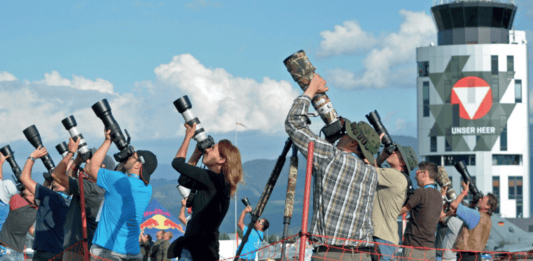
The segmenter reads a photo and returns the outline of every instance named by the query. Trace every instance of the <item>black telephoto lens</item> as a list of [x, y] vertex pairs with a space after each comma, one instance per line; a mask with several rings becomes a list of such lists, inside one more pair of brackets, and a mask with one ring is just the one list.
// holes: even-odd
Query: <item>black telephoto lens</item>
[[248, 206], [250, 206], [250, 203], [248, 198], [246, 197], [244, 198], [241, 199], [241, 200], [243, 204], [247, 207]]
[[465, 183], [469, 182], [469, 189], [470, 191], [474, 196], [482, 194], [481, 193], [477, 188], [474, 181], [472, 180], [471, 176], [468, 171], [466, 165], [464, 161], [460, 161], [455, 164], [456, 171], [457, 170], [462, 177]]
[[[22, 131], [26, 137], [31, 144], [36, 148], [43, 145], [38, 131], [34, 124]], [[48, 171], [50, 172], [55, 168], [55, 164], [50, 156], [48, 152], [47, 154], [40, 158]]]
[[371, 112], [367, 115], [366, 116], [371, 125], [372, 125], [378, 134], [380, 135], [383, 133], [385, 134], [383, 138], [382, 139], [382, 144], [386, 147], [390, 146], [393, 142], [387, 130], [384, 126], [381, 121], [381, 119], [377, 111], [373, 111], [375, 112]]
[[73, 116], [69, 116], [61, 121], [64, 127], [68, 130], [72, 128], [72, 127], [76, 127], [77, 125], [75, 118]]
[[121, 130], [119, 125], [113, 116], [111, 112], [111, 108], [107, 100], [103, 99], [92, 106], [92, 108], [96, 115], [101, 119], [105, 126], [106, 130], [111, 130], [110, 136], [112, 140], [120, 151], [124, 149], [129, 145], [126, 140]]
[[1, 148], [0, 149], [0, 153], [2, 153], [5, 157], [10, 156], [10, 157], [5, 160], [9, 163], [9, 164], [17, 180], [17, 183], [20, 178], [21, 170], [14, 158], [14, 152], [11, 150], [10, 145], [7, 145]]

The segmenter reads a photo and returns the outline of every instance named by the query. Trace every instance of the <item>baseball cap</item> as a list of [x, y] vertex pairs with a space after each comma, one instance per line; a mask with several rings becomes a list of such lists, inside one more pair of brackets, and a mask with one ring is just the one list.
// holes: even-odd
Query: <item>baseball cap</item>
[[142, 169], [140, 175], [143, 181], [147, 184], [149, 184], [151, 174], [154, 172], [157, 167], [158, 164], [156, 156], [152, 152], [145, 150], [139, 150], [136, 152], [139, 159], [142, 163]]

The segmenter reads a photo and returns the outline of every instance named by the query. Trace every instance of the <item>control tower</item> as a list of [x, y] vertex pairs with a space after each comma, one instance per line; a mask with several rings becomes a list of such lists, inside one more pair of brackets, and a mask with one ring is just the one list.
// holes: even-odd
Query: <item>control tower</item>
[[513, 22], [518, 8], [512, 0], [437, 0], [431, 9], [438, 32], [437, 45], [417, 48], [417, 101], [419, 152], [421, 159], [443, 165], [452, 179], [452, 186], [459, 192], [461, 179], [454, 166], [457, 161], [464, 160], [479, 189], [486, 194], [493, 193], [497, 195], [500, 201], [499, 213], [505, 217], [530, 217], [529, 141], [528, 68], [528, 52], [525, 32], [513, 30]]

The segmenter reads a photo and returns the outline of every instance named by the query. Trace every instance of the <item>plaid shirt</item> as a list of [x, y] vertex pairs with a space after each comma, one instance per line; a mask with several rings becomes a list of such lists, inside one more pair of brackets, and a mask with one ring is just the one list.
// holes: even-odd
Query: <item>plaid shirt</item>
[[306, 121], [306, 116], [311, 100], [307, 95], [296, 98], [287, 118], [285, 125], [286, 130], [293, 142], [305, 157], [308, 152], [308, 143], [314, 140], [313, 171], [314, 180], [313, 199], [313, 216], [311, 226], [311, 234], [322, 236], [311, 238], [317, 243], [338, 246], [369, 247], [374, 245], [370, 243], [360, 243], [352, 240], [373, 241], [372, 210], [374, 196], [377, 186], [377, 174], [374, 167], [365, 163], [355, 155], [340, 150], [330, 143], [311, 132]]

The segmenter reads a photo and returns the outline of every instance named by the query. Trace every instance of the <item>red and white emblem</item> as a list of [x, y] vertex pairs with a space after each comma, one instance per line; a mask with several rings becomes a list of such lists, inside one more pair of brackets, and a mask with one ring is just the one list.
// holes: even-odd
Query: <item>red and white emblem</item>
[[479, 119], [486, 115], [490, 110], [492, 106], [492, 92], [489, 84], [484, 80], [478, 77], [470, 76], [461, 79], [453, 86], [451, 94], [451, 104], [459, 104], [460, 108], [459, 116], [464, 119], [471, 120]]

